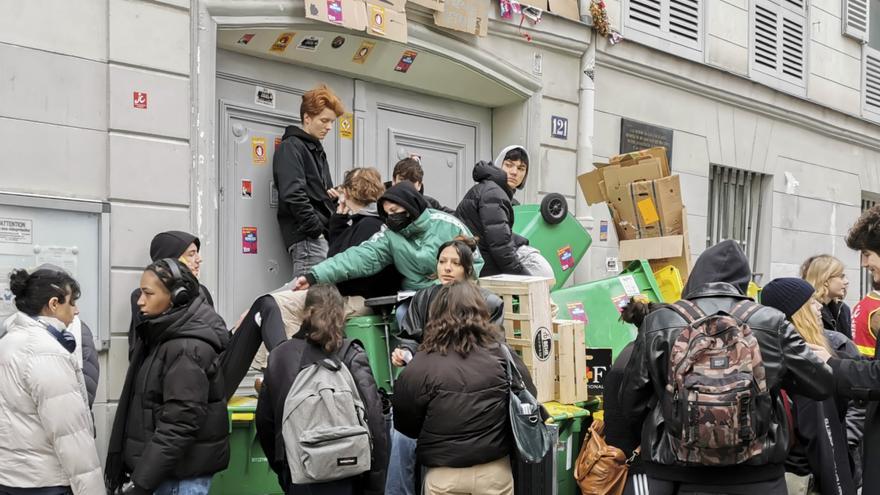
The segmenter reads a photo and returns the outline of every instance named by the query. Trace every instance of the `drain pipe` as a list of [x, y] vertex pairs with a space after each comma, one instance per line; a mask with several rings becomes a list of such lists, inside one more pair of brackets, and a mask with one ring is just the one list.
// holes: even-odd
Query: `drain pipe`
[[[578, 111], [578, 130], [576, 156], [577, 162], [576, 172], [577, 176], [593, 171], [593, 145], [595, 88], [593, 79], [595, 66], [597, 37], [595, 31], [590, 27], [590, 41], [586, 51], [581, 57], [580, 66], [579, 100]], [[587, 230], [593, 238], [594, 244], [598, 241], [598, 232], [594, 227], [595, 221], [591, 211], [578, 186], [575, 198], [575, 217]], [[582, 283], [594, 279], [592, 254], [596, 249], [587, 250], [584, 258], [579, 264], [574, 273], [575, 283]], [[581, 17], [583, 21], [591, 26], [592, 20], [589, 11], [589, 0], [582, 2], [581, 12], [587, 14]]]

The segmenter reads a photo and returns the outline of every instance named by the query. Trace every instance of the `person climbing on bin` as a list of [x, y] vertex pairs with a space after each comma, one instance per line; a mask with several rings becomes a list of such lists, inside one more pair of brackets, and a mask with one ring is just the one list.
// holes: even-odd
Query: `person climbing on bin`
[[528, 239], [512, 232], [514, 221], [514, 191], [523, 188], [528, 174], [529, 156], [525, 148], [518, 146], [508, 146], [500, 152], [494, 163], [481, 161], [474, 166], [473, 178], [476, 183], [465, 195], [456, 210], [456, 214], [479, 239], [479, 248], [485, 260], [485, 265], [479, 276], [488, 276], [500, 274], [537, 275], [553, 277], [552, 270], [537, 250], [530, 248]]

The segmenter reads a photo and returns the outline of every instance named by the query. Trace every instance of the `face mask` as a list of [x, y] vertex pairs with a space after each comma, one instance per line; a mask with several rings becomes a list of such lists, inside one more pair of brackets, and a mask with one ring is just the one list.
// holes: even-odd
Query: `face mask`
[[395, 232], [399, 232], [405, 228], [410, 225], [411, 221], [409, 214], [405, 212], [401, 212], [399, 213], [389, 214], [386, 218], [385, 222], [389, 229]]

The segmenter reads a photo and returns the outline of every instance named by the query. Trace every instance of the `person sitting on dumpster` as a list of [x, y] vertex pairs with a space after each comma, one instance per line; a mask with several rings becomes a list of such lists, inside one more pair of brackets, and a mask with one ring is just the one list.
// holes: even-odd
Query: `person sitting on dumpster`
[[488, 276], [500, 274], [531, 275], [553, 278], [553, 270], [537, 249], [529, 247], [529, 240], [512, 232], [515, 201], [513, 197], [516, 190], [523, 189], [528, 173], [529, 155], [523, 146], [508, 146], [501, 151], [493, 163], [482, 161], [473, 166], [473, 179], [477, 183], [467, 192], [457, 208], [455, 213], [479, 239], [479, 247], [485, 259], [485, 265], [479, 276]]
[[[259, 371], [266, 367], [268, 351], [288, 339], [299, 331], [302, 322], [306, 293], [283, 288], [270, 294], [262, 295], [255, 300], [234, 331], [236, 335], [242, 332], [248, 336], [240, 338], [248, 344], [236, 345], [230, 352], [238, 355], [234, 358], [227, 358], [227, 373], [228, 387], [233, 393], [247, 372], [248, 366]], [[339, 189], [339, 203], [336, 213], [331, 217], [328, 238], [330, 256], [343, 252], [368, 240], [385, 227], [378, 213], [376, 202], [385, 191], [380, 174], [375, 168], [355, 168], [346, 172], [343, 183]], [[372, 312], [365, 305], [365, 298], [381, 295], [397, 294], [400, 288], [401, 278], [394, 265], [389, 265], [373, 277], [352, 279], [337, 284], [337, 288], [344, 298], [346, 319]], [[260, 334], [270, 335], [269, 346], [261, 345]]]
[[[436, 254], [440, 245], [459, 236], [471, 237], [472, 233], [462, 222], [452, 215], [429, 208], [426, 200], [410, 182], [404, 181], [388, 189], [378, 202], [379, 215], [384, 221], [386, 227], [365, 242], [329, 258], [295, 280], [293, 284], [293, 290], [303, 290], [316, 283], [330, 283], [337, 284], [348, 280], [373, 276], [393, 264], [402, 277], [402, 290], [407, 291], [416, 291], [435, 284]], [[483, 260], [478, 251], [474, 259], [475, 272], [479, 273], [483, 266]]]

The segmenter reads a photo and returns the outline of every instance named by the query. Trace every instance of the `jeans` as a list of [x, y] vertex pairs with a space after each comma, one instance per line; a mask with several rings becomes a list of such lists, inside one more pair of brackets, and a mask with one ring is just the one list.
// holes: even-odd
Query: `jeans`
[[322, 236], [318, 238], [307, 238], [301, 241], [296, 242], [289, 247], [288, 251], [291, 256], [292, 266], [292, 279], [304, 275], [310, 271], [313, 267], [327, 258], [328, 248], [327, 240]]
[[392, 428], [391, 437], [391, 449], [385, 491], [386, 495], [416, 495], [421, 491], [416, 488], [416, 478], [415, 474], [416, 462], [416, 452], [417, 440], [409, 438]]
[[205, 476], [207, 477], [194, 478], [182, 480], [168, 480], [159, 485], [153, 493], [156, 495], [207, 495], [211, 486], [212, 476]]

